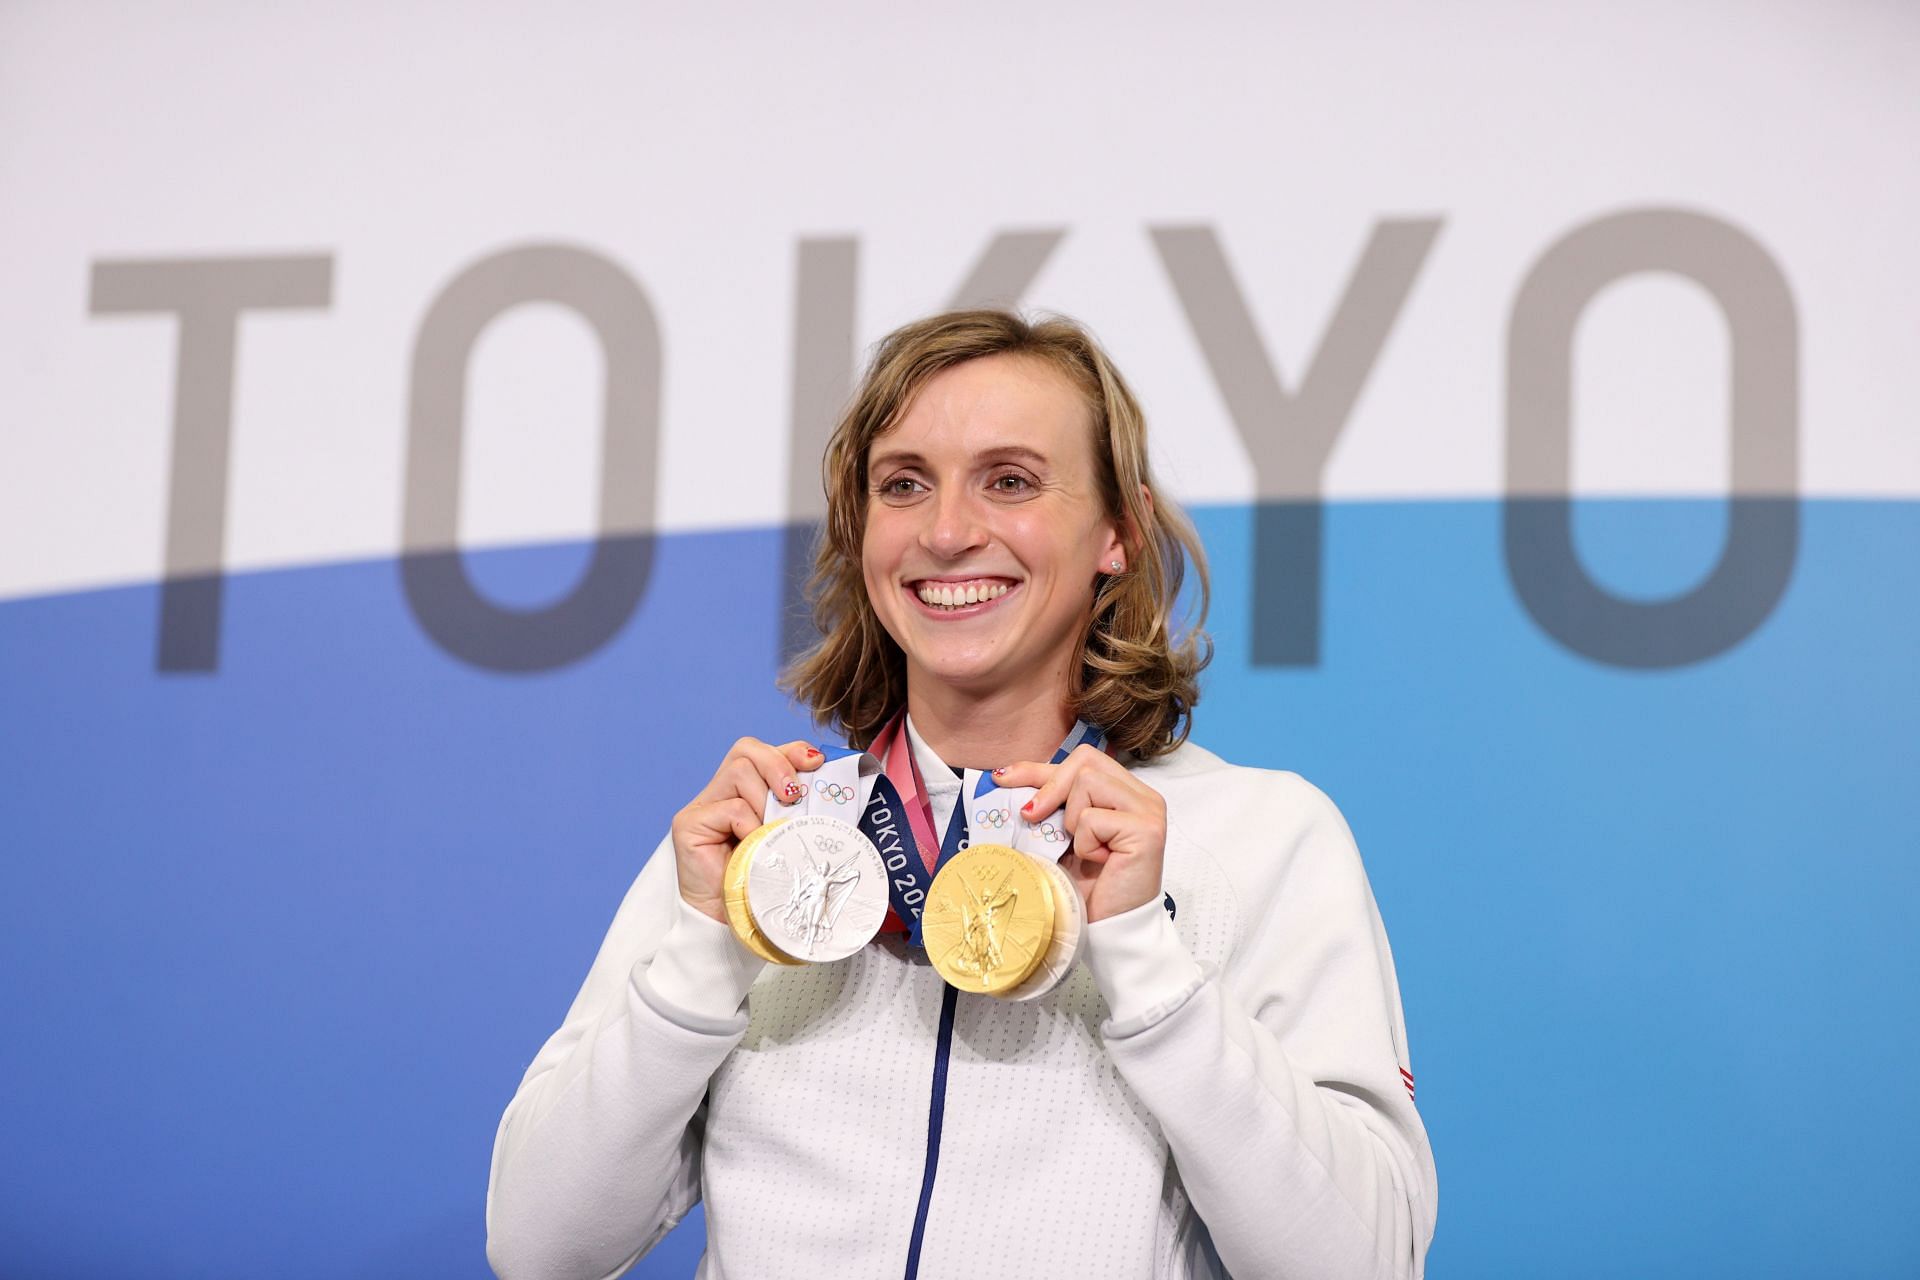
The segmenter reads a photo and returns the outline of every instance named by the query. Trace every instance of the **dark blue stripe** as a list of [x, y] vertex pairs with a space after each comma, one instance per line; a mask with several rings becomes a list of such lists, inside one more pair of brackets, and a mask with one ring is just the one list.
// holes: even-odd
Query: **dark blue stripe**
[[921, 948], [921, 914], [931, 880], [922, 863], [903, 803], [896, 788], [885, 774], [877, 776], [871, 798], [859, 821], [859, 827], [882, 853], [883, 861], [896, 851], [903, 854], [896, 868], [889, 860], [887, 886], [891, 908], [906, 928], [909, 947]]
[[[944, 989], [932, 1083], [923, 1179], [917, 1206], [905, 1272], [905, 1280], [917, 1280], [922, 1245], [938, 1163], [954, 1021], [959, 991], [950, 985]], [[968, 800], [963, 787], [943, 838], [936, 870], [957, 853], [968, 834], [967, 811]], [[1052, 763], [1059, 764], [1077, 743], [1100, 742], [1105, 738], [1101, 730], [1090, 725], [1070, 736], [1055, 754]], [[889, 785], [879, 794], [890, 795], [893, 809], [901, 808], [897, 794]], [[991, 777], [984, 774], [975, 794], [984, 794]], [[910, 928], [917, 935], [918, 913], [914, 914]]]
[[943, 1123], [947, 1078], [958, 990], [948, 985], [944, 992], [936, 1049], [923, 1177], [905, 1272], [905, 1280], [916, 1280], [924, 1234], [937, 1167]]

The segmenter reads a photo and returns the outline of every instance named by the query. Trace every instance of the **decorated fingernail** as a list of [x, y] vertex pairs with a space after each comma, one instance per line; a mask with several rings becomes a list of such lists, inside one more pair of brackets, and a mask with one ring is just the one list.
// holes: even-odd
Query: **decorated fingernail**
[[808, 747], [806, 753], [810, 758], [816, 758], [821, 756], [822, 754], [818, 749]]
[[1002, 775], [1007, 771], [1005, 766], [994, 768], [992, 771], [993, 776], [998, 777]]
[[792, 804], [801, 797], [801, 790], [797, 781], [790, 779], [783, 784], [782, 793], [787, 803]]

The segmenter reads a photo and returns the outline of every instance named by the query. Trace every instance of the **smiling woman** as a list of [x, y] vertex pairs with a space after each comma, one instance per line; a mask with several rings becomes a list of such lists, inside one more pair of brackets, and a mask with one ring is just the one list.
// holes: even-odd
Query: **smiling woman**
[[489, 1256], [501, 1276], [618, 1275], [704, 1197], [709, 1235], [702, 1277], [991, 1275], [1419, 1277], [1434, 1226], [1435, 1168], [1418, 1113], [1391, 954], [1350, 832], [1328, 799], [1295, 775], [1234, 767], [1187, 741], [1207, 641], [1173, 622], [1189, 565], [1205, 612], [1205, 565], [1190, 525], [1152, 483], [1140, 408], [1099, 346], [1074, 323], [975, 310], [918, 321], [882, 342], [823, 462], [829, 513], [812, 583], [821, 642], [790, 671], [787, 685], [858, 750], [848, 755], [742, 737], [637, 878], [569, 1015], [530, 1067], [498, 1131], [488, 1206]]
[[[924, 702], [958, 694], [968, 705], [962, 720], [991, 736], [1003, 714], [1048, 702], [1064, 675], [1067, 711], [1105, 727], [1110, 743], [1148, 759], [1182, 742], [1208, 647], [1197, 629], [1175, 640], [1173, 618], [1187, 564], [1199, 574], [1198, 617], [1207, 609], [1205, 562], [1192, 528], [1172, 503], [1156, 495], [1149, 472], [1144, 415], [1118, 371], [1083, 329], [1060, 319], [1032, 325], [1004, 312], [952, 313], [904, 327], [883, 343], [823, 462], [829, 517], [812, 584], [822, 641], [789, 675], [794, 691], [861, 745], [868, 743], [915, 689]], [[925, 624], [999, 612], [1015, 614], [945, 631]], [[916, 726], [938, 710], [912, 706]], [[915, 682], [908, 668], [924, 660], [927, 668]], [[1034, 742], [1029, 754], [1050, 752], [1053, 743]], [[1002, 737], [981, 745], [1003, 750], [1012, 744]]]

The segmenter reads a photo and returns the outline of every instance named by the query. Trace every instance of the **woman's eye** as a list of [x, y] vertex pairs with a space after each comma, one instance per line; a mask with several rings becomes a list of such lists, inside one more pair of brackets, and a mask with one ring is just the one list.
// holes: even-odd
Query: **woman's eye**
[[910, 477], [901, 476], [893, 478], [883, 483], [881, 490], [883, 495], [891, 497], [911, 496], [921, 488], [918, 481]]
[[995, 478], [992, 483], [992, 488], [998, 492], [1011, 494], [1024, 492], [1031, 488], [1031, 482], [1027, 477], [1013, 473], [1008, 473]]

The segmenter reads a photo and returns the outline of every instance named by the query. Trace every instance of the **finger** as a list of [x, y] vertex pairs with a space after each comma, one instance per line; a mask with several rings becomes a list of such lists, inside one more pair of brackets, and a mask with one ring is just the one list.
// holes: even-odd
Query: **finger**
[[710, 802], [697, 802], [683, 811], [684, 829], [690, 845], [697, 846], [724, 845], [743, 838], [761, 825], [759, 809], [736, 795]]
[[1132, 796], [1124, 775], [1118, 780], [1105, 776], [1098, 767], [1083, 763], [1069, 783], [1062, 807], [1063, 819], [1069, 831], [1077, 830], [1084, 813], [1091, 808], [1124, 809], [1129, 807]]
[[741, 737], [731, 745], [714, 774], [690, 805], [708, 805], [740, 793], [740, 766], [743, 761], [751, 761], [753, 750], [764, 745], [752, 737]]
[[1022, 808], [1022, 816], [1030, 822], [1037, 822], [1060, 809], [1069, 797], [1083, 766], [1071, 758], [1058, 764], [1034, 765], [1029, 772], [1025, 765], [1021, 777], [1035, 779], [1017, 784], [1035, 786], [1036, 792]]
[[995, 784], [1006, 788], [1043, 787], [1060, 766], [1035, 761], [1019, 761], [991, 771]]
[[1057, 809], [1068, 780], [1062, 775], [1065, 765], [1022, 760], [998, 769], [992, 775], [996, 784], [1007, 789], [1034, 788], [1036, 793], [1021, 807], [1021, 817], [1030, 822], [1039, 822]]
[[750, 761], [740, 756], [730, 754], [716, 772], [708, 788], [698, 799], [697, 803], [710, 804], [741, 794], [743, 783], [746, 779], [758, 776]]
[[1104, 863], [1116, 848], [1141, 827], [1141, 820], [1133, 815], [1107, 808], [1087, 807], [1079, 814], [1073, 830], [1073, 852], [1089, 863]]
[[736, 758], [747, 770], [736, 774], [739, 794], [755, 803], [763, 803], [769, 792], [786, 804], [796, 803], [806, 793], [794, 766], [785, 749], [755, 740]]
[[1039, 819], [1065, 805], [1072, 814], [1071, 798], [1076, 788], [1086, 788], [1085, 799], [1111, 807], [1123, 806], [1138, 785], [1118, 762], [1091, 746], [1082, 744], [1058, 765], [1024, 814], [1030, 821]]
[[720, 803], [730, 799], [741, 799], [756, 807], [764, 807], [768, 785], [755, 762], [742, 756], [729, 756], [707, 787], [693, 800], [695, 805], [705, 806]]
[[736, 797], [712, 805], [706, 817], [711, 831], [719, 838], [737, 841], [746, 837], [763, 824], [759, 807]]
[[726, 828], [735, 840], [743, 839], [762, 825], [762, 814], [759, 806], [736, 798], [721, 803], [717, 808], [722, 811], [719, 816], [726, 824]]
[[796, 740], [782, 745], [775, 749], [783, 755], [792, 769], [803, 772], [810, 772], [819, 768], [825, 762], [826, 756], [812, 744], [803, 740]]
[[[711, 789], [713, 799], [739, 788], [723, 784], [721, 778], [735, 761], [750, 761], [767, 791], [782, 794], [799, 785], [795, 773], [817, 769], [825, 757], [812, 745], [800, 740], [777, 746], [747, 735], [732, 744]], [[738, 774], [727, 775], [737, 780]]]

